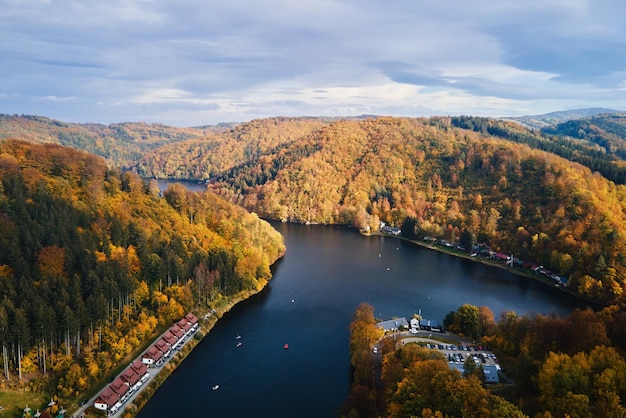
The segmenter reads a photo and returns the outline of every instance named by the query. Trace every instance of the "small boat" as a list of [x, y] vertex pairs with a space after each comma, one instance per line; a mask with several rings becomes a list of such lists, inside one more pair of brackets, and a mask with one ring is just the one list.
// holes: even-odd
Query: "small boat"
[[240, 339], [241, 337], [242, 336], [238, 335], [234, 338], [236, 339]]
[[214, 391], [218, 389], [219, 389], [219, 385], [214, 385], [213, 387], [212, 385], [212, 390], [214, 390]]
[[390, 271], [390, 268], [387, 268], [387, 271]]
[[242, 344], [242, 342], [238, 342], [237, 345], [237, 347], [240, 347]]
[[289, 348], [288, 344], [284, 344], [284, 349], [288, 349]]
[[293, 299], [292, 298], [291, 303], [294, 303], [296, 301]]

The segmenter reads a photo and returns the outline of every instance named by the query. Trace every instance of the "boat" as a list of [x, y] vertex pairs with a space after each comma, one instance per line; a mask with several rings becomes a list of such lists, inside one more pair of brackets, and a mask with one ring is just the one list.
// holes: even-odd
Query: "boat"
[[288, 344], [284, 344], [284, 349], [288, 349], [289, 348]]
[[212, 390], [214, 390], [214, 391], [218, 389], [219, 389], [219, 385], [214, 385], [213, 387], [212, 385]]
[[242, 344], [242, 342], [238, 342], [237, 345], [237, 347], [240, 347]]
[[294, 303], [296, 301], [293, 299], [292, 298], [291, 303]]
[[240, 339], [241, 337], [242, 336], [238, 335], [234, 338], [236, 339]]

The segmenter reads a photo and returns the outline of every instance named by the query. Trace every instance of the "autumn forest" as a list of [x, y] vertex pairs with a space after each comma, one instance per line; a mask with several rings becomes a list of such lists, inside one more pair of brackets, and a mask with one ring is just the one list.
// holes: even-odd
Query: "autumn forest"
[[[0, 336], [2, 371], [4, 378], [25, 379], [33, 390], [74, 399], [105, 376], [156, 333], [189, 310], [221, 307], [259, 291], [271, 277], [270, 266], [286, 251], [281, 237], [264, 219], [299, 223], [352, 225], [364, 233], [378, 233], [382, 223], [402, 229], [402, 236], [419, 241], [428, 236], [458, 244], [469, 255], [477, 243], [548, 269], [566, 279], [568, 291], [611, 309], [598, 317], [607, 333], [599, 346], [616, 345], [615, 352], [600, 352], [606, 358], [623, 355], [623, 348], [611, 334], [614, 318], [621, 318], [626, 300], [626, 114], [615, 113], [562, 121], [539, 129], [518, 122], [466, 116], [421, 118], [364, 117], [346, 118], [270, 118], [235, 124], [182, 128], [134, 123], [109, 125], [65, 123], [42, 117], [0, 115]], [[515, 359], [527, 355], [535, 338], [495, 321], [489, 334], [482, 335]], [[206, 184], [207, 193], [191, 193], [179, 184], [160, 192], [155, 179], [191, 180]], [[400, 377], [401, 364], [434, 360], [422, 352], [400, 353], [388, 371]], [[550, 350], [560, 353], [558, 343], [545, 343], [527, 359], [539, 371]], [[485, 402], [507, 409], [510, 404], [473, 389]], [[539, 391], [535, 377], [526, 376], [529, 390]], [[579, 351], [587, 356], [597, 345], [590, 343]], [[514, 348], [505, 346], [500, 337], [513, 339]], [[551, 357], [553, 363], [570, 361]]]

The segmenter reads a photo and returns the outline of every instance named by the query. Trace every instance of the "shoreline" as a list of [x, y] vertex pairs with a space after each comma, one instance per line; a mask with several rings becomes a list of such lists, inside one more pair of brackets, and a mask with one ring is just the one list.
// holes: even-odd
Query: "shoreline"
[[[198, 310], [200, 327], [196, 333], [200, 332], [204, 335], [198, 338], [194, 337], [169, 361], [168, 365], [159, 370], [148, 386], [142, 389], [135, 399], [122, 410], [120, 411], [120, 415], [125, 417], [129, 416], [136, 417], [144, 406], [148, 403], [154, 394], [159, 388], [171, 375], [186, 358], [209, 333], [221, 318], [238, 304], [243, 301], [263, 291], [266, 287], [269, 281], [265, 281], [262, 286], [254, 292], [248, 292], [236, 295], [225, 304], [218, 309], [214, 309], [212, 315], [210, 310]], [[86, 415], [87, 418], [92, 415]]]
[[417, 240], [413, 240], [399, 236], [395, 236], [378, 231], [366, 233], [359, 231], [362, 236], [381, 236], [404, 241], [411, 244], [452, 256], [465, 259], [470, 261], [497, 268], [515, 275], [531, 279], [536, 281], [550, 288], [554, 289], [576, 298], [597, 308], [602, 308], [610, 306], [612, 304], [589, 299], [573, 291], [566, 287], [561, 286], [557, 286], [549, 280], [542, 277], [538, 274], [514, 267], [509, 267], [499, 262], [479, 257], [472, 257], [467, 253], [431, 244]]
[[[262, 292], [267, 286], [273, 277], [268, 280], [260, 280], [257, 289], [245, 291], [223, 300], [222, 304], [212, 309], [208, 308], [198, 309], [192, 312], [197, 315], [198, 319], [199, 328], [194, 335], [169, 361], [165, 366], [159, 370], [148, 384], [137, 394], [135, 398], [122, 409], [117, 412], [117, 416], [130, 417], [136, 417], [144, 406], [146, 405], [159, 388], [171, 375], [186, 358], [209, 333], [221, 318], [238, 304]], [[90, 408], [89, 410], [85, 411], [84, 417], [99, 417], [103, 415]], [[285, 255], [285, 251], [272, 263], [271, 268]], [[200, 332], [201, 336], [197, 337]]]

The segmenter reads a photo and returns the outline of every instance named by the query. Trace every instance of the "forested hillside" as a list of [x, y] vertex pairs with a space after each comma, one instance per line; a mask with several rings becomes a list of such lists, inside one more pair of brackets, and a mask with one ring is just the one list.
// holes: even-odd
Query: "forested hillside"
[[623, 255], [626, 248], [625, 188], [582, 166], [550, 153], [474, 130], [456, 128], [454, 124], [471, 121], [446, 118], [418, 119], [379, 118], [357, 121], [337, 121], [290, 144], [277, 147], [273, 153], [258, 157], [221, 175], [212, 186], [213, 190], [263, 217], [296, 222], [353, 224], [362, 229], [377, 230], [380, 221], [399, 227], [410, 225], [409, 237], [436, 236], [455, 243], [464, 234], [469, 234], [472, 242], [485, 242], [493, 248], [548, 267], [560, 275], [569, 276], [569, 285], [575, 292], [602, 301], [621, 299], [624, 291], [626, 265]]
[[622, 159], [626, 159], [626, 113], [615, 113], [568, 121], [549, 127], [543, 128], [542, 132], [563, 137], [570, 137], [596, 145], [601, 151], [609, 155], [615, 155]]
[[145, 177], [181, 179], [208, 180], [246, 162], [255, 160], [260, 156], [269, 153], [278, 146], [291, 143], [300, 138], [330, 123], [321, 118], [270, 118], [272, 119], [255, 120], [238, 125], [216, 136], [190, 140], [163, 146], [158, 149], [147, 154], [135, 165], [136, 170]]
[[[626, 178], [626, 160], [621, 156], [624, 145], [623, 116], [613, 113], [567, 123], [563, 126], [591, 126], [587, 129], [563, 128], [550, 133], [526, 129], [517, 123], [468, 116], [419, 119], [374, 117], [350, 119], [314, 118], [276, 118], [257, 120], [228, 127], [181, 130], [151, 125], [145, 128], [163, 129], [163, 142], [156, 141], [157, 133], [145, 135], [151, 145], [141, 158], [130, 163], [131, 168], [145, 178], [173, 178], [209, 181], [211, 189], [230, 201], [266, 218], [296, 222], [352, 224], [364, 230], [377, 230], [381, 222], [402, 228], [405, 236], [419, 239], [429, 236], [463, 244], [470, 251], [472, 243], [485, 243], [493, 249], [545, 267], [569, 281], [569, 288], [575, 292], [598, 301], [621, 301], [624, 297], [626, 277], [626, 260], [623, 256], [626, 240], [624, 202]], [[116, 150], [124, 149], [123, 137], [116, 138], [110, 145]], [[46, 120], [51, 132], [62, 122]], [[130, 156], [114, 159], [130, 161]], [[24, 125], [33, 118], [23, 118]]]
[[0, 114], [0, 139], [13, 139], [26, 140], [38, 143], [54, 143], [83, 150], [102, 157], [108, 161], [110, 165], [117, 167], [127, 167], [139, 159], [147, 152], [165, 144], [196, 138], [211, 136], [213, 132], [219, 132], [225, 128], [217, 127], [189, 128], [176, 128], [158, 124], [132, 123], [120, 123], [109, 125], [68, 123], [39, 116], [13, 116]]
[[18, 141], [0, 141], [0, 340], [3, 362], [2, 373], [7, 379], [32, 378], [30, 388], [68, 400], [92, 386], [160, 327], [167, 326], [195, 307], [213, 307], [226, 303], [230, 297], [257, 292], [271, 276], [270, 265], [286, 251], [281, 236], [267, 223], [211, 193], [198, 194], [188, 192], [181, 186], [170, 187], [161, 198], [154, 182], [146, 183], [135, 174], [109, 169], [102, 158], [54, 144], [40, 145]]
[[552, 112], [546, 114], [536, 115], [530, 115], [518, 117], [501, 118], [503, 119], [516, 121], [527, 127], [539, 129], [566, 122], [570, 120], [580, 119], [601, 114], [617, 113], [619, 111], [606, 108], [584, 108], [582, 109], [576, 109]]

